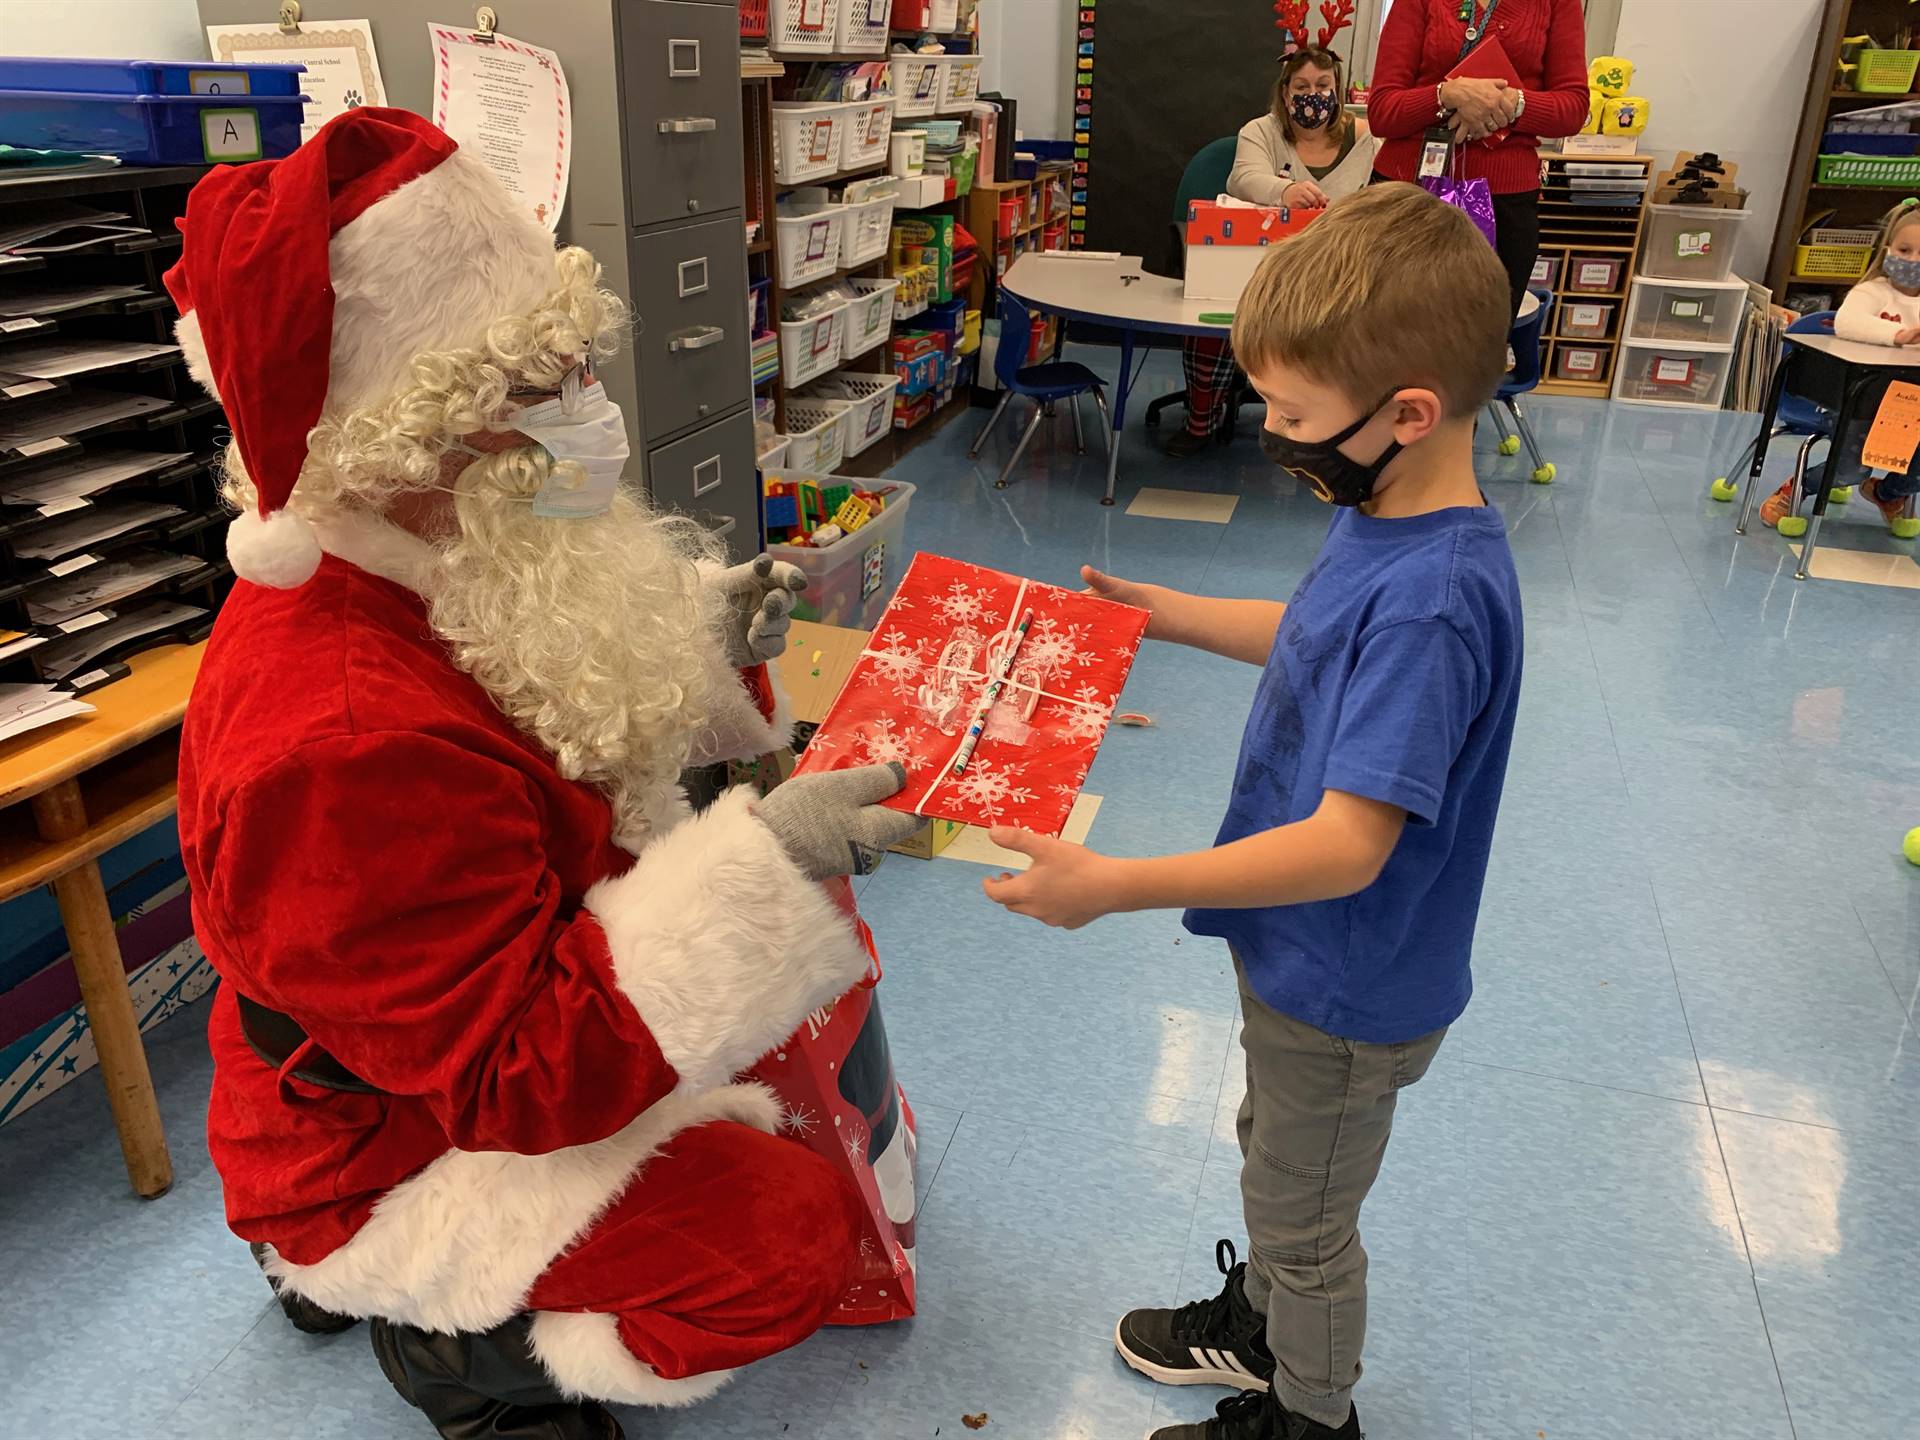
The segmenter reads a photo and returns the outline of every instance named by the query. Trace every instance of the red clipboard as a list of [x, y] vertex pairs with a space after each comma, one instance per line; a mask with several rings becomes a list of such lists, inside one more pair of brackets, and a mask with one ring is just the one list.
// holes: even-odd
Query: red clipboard
[[[1481, 78], [1503, 80], [1513, 89], [1523, 89], [1516, 70], [1498, 35], [1490, 34], [1484, 38], [1446, 74], [1445, 79], [1466, 78]], [[1478, 143], [1491, 146], [1504, 140], [1511, 131], [1510, 126], [1482, 138]]]

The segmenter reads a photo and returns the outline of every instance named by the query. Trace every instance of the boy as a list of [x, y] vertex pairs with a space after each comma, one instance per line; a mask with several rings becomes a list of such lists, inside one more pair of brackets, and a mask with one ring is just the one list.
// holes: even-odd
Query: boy
[[1167, 1384], [1220, 1384], [1239, 1390], [1205, 1423], [1164, 1428], [1152, 1440], [1355, 1440], [1361, 1433], [1350, 1395], [1361, 1371], [1366, 1265], [1356, 1220], [1383, 1158], [1398, 1090], [1422, 1078], [1470, 993], [1470, 946], [1510, 744], [1521, 673], [1521, 600], [1501, 517], [1481, 496], [1473, 470], [1473, 422], [1503, 373], [1509, 303], [1503, 268], [1470, 220], [1411, 185], [1385, 183], [1343, 200], [1265, 260], [1239, 304], [1232, 347], [1269, 408], [1261, 443], [1271, 458], [1336, 506], [1324, 548], [1288, 603], [1198, 597], [1084, 572], [1096, 592], [1152, 611], [1149, 635], [1265, 666], [1217, 848], [1191, 855], [1127, 861], [1007, 829], [992, 839], [1034, 859], [1026, 874], [988, 880], [987, 894], [1011, 910], [1071, 929], [1113, 912], [1186, 906], [1189, 931], [1230, 941], [1241, 986], [1248, 1088], [1238, 1119], [1250, 1261], [1236, 1265], [1222, 1242], [1223, 1293], [1175, 1310], [1137, 1309], [1120, 1320], [1115, 1341], [1129, 1365]]

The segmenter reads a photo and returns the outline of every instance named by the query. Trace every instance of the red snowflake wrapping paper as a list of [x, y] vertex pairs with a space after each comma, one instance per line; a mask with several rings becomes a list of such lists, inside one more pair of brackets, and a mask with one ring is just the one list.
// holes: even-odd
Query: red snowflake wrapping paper
[[[904, 765], [909, 781], [888, 808], [974, 825], [1011, 825], [1049, 836], [1059, 835], [1092, 766], [1150, 619], [1144, 610], [923, 552], [915, 557], [838, 697], [800, 759], [797, 772], [830, 771], [889, 761]], [[959, 777], [951, 769], [993, 674], [1016, 641], [1013, 668], [977, 748]], [[1015, 628], [1026, 608], [1034, 612], [1030, 631], [1019, 641]]]
[[825, 884], [835, 902], [854, 924], [873, 965], [870, 975], [839, 999], [812, 1013], [794, 1035], [754, 1066], [748, 1076], [769, 1086], [782, 1102], [784, 1131], [848, 1176], [864, 1201], [865, 1219], [858, 1241], [852, 1282], [828, 1321], [836, 1325], [867, 1325], [910, 1317], [915, 1310], [916, 1124], [895, 1077], [877, 994], [879, 963], [871, 932], [858, 915], [850, 883], [842, 879]]

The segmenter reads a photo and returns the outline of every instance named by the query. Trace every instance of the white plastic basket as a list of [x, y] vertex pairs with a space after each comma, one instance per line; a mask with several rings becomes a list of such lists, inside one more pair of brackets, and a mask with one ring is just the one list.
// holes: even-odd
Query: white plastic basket
[[839, 169], [846, 106], [830, 103], [774, 102], [773, 113], [775, 179], [780, 184], [796, 184], [828, 175]]
[[788, 202], [779, 206], [775, 217], [780, 281], [783, 289], [790, 289], [835, 272], [841, 265], [849, 208], [833, 204]]
[[853, 54], [885, 52], [891, 21], [891, 0], [838, 0], [837, 41], [835, 48], [838, 52]]
[[864, 202], [848, 205], [840, 249], [842, 266], [851, 266], [878, 259], [886, 255], [890, 249], [892, 224], [896, 203], [895, 195], [887, 194]]
[[786, 410], [790, 432], [786, 456], [788, 469], [807, 471], [829, 471], [841, 463], [845, 454], [845, 417], [850, 402], [835, 399], [788, 396]]
[[887, 161], [893, 126], [894, 102], [890, 96], [846, 104], [841, 107], [843, 112], [840, 168], [850, 170]]
[[940, 66], [937, 107], [939, 113], [967, 112], [978, 98], [982, 65], [980, 57], [973, 55], [945, 56]]
[[766, 447], [758, 451], [756, 458], [757, 467], [763, 471], [784, 468], [786, 455], [789, 447], [789, 437], [777, 434]]
[[800, 386], [836, 368], [840, 362], [841, 337], [850, 301], [807, 319], [780, 323], [783, 378], [789, 388]]
[[844, 0], [771, 0], [769, 8], [768, 49], [775, 54], [829, 54], [836, 49], [840, 12]]
[[845, 456], [857, 456], [890, 432], [892, 426], [893, 396], [899, 385], [898, 377], [861, 374], [840, 374], [813, 386], [812, 394], [850, 402], [845, 415]]
[[891, 90], [894, 100], [894, 112], [897, 117], [917, 117], [935, 115], [939, 109], [942, 65], [943, 56], [909, 55], [889, 60]]
[[[909, 13], [902, 22], [903, 28], [951, 32], [959, 26], [959, 0], [917, 0], [917, 6], [909, 8]], [[919, 10], [917, 22], [911, 12], [915, 7]]]
[[891, 332], [893, 320], [893, 298], [900, 282], [892, 278], [875, 279], [855, 277], [849, 283], [862, 293], [861, 298], [848, 304], [843, 319], [841, 337], [841, 359], [850, 360], [886, 342]]

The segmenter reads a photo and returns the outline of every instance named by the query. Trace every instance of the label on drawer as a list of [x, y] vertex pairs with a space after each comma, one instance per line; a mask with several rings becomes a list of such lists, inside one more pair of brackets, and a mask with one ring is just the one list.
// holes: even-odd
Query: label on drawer
[[65, 577], [98, 563], [100, 557], [87, 553], [83, 553], [48, 566], [47, 574], [56, 577]]
[[1676, 298], [1670, 302], [1670, 316], [1677, 319], [1699, 320], [1704, 318], [1704, 303], [1697, 299], [1682, 299]]
[[874, 26], [887, 25], [890, 19], [891, 0], [866, 0], [867, 24]]
[[1605, 308], [1598, 304], [1586, 303], [1569, 306], [1568, 321], [1570, 325], [1588, 328], [1598, 328], [1605, 324]]
[[933, 94], [938, 75], [938, 67], [928, 63], [922, 69], [916, 89], [916, 99], [924, 99], [929, 97]]
[[831, 222], [826, 220], [816, 220], [809, 225], [805, 260], [809, 262], [821, 260], [826, 256], [831, 230]]
[[188, 73], [189, 93], [196, 95], [250, 94], [250, 75], [247, 71], [209, 70], [193, 70]]
[[832, 146], [834, 120], [820, 120], [812, 122], [809, 128], [809, 163], [823, 163], [829, 160]]
[[1610, 289], [1613, 285], [1614, 271], [1612, 262], [1583, 262], [1578, 269], [1577, 286], [1587, 289]]
[[825, 28], [828, 11], [827, 0], [803, 0], [798, 28], [805, 30], [821, 30]]
[[1676, 250], [1679, 258], [1702, 258], [1711, 254], [1713, 237], [1711, 231], [1701, 230], [1699, 231], [1680, 231], [1676, 237]]
[[1696, 363], [1692, 360], [1669, 358], [1656, 358], [1651, 368], [1650, 378], [1654, 383], [1684, 385], [1692, 383]]
[[1544, 287], [1551, 284], [1552, 260], [1546, 257], [1541, 257], [1536, 259], [1531, 273], [1530, 284]]
[[1564, 353], [1564, 370], [1571, 372], [1591, 373], [1599, 370], [1600, 358], [1599, 352], [1590, 350], [1570, 350]]
[[811, 355], [818, 355], [833, 348], [836, 342], [832, 316], [827, 316], [815, 322], [811, 337]]

